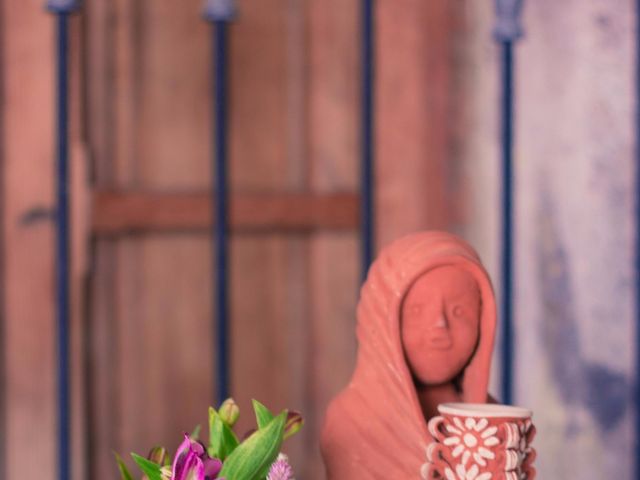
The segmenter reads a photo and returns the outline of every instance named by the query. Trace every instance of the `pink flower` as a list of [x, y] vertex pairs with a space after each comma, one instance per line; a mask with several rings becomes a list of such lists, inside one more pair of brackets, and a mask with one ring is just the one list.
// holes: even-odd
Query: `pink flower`
[[283, 454], [279, 454], [278, 458], [272, 465], [267, 476], [267, 480], [293, 480], [293, 472], [291, 467], [288, 462], [288, 457]]
[[218, 459], [209, 458], [203, 446], [198, 442], [191, 439], [189, 435], [185, 434], [185, 439], [180, 446], [175, 457], [172, 469], [172, 480], [211, 480], [218, 479], [217, 475], [222, 468], [222, 462]]

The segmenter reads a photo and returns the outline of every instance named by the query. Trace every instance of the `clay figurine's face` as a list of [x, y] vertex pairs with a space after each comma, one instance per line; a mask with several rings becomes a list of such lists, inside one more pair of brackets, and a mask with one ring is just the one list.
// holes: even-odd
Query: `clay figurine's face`
[[420, 277], [412, 286], [404, 299], [401, 310], [401, 333], [405, 354], [410, 368], [416, 380], [425, 385], [438, 385], [452, 380], [461, 372], [472, 356], [477, 345], [479, 334], [480, 298], [479, 288], [472, 275], [461, 269], [453, 266], [446, 266], [434, 269]]

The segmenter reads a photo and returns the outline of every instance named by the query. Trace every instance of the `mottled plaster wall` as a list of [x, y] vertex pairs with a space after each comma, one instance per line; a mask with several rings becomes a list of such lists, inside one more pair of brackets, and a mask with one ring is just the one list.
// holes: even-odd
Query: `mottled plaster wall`
[[[540, 478], [633, 479], [633, 422], [632, 394], [635, 349], [633, 262], [634, 115], [635, 20], [634, 3], [629, 0], [541, 0], [526, 3], [525, 18], [526, 36], [517, 47], [516, 168], [516, 319], [517, 331], [516, 402], [533, 407], [540, 434], [536, 442]], [[490, 39], [491, 17], [485, 5], [466, 2], [466, 37], [461, 39], [460, 68], [464, 89], [461, 128], [464, 133], [463, 148], [459, 148], [471, 195], [462, 232], [477, 246], [499, 288], [499, 202], [497, 49]]]

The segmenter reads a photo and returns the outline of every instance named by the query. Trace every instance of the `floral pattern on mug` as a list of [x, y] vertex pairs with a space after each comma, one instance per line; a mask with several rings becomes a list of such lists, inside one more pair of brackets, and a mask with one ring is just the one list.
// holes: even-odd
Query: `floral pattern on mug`
[[484, 418], [477, 420], [470, 417], [465, 419], [464, 424], [461, 419], [456, 417], [453, 421], [455, 425], [446, 425], [446, 429], [451, 435], [444, 440], [444, 445], [453, 447], [452, 454], [455, 459], [462, 455], [461, 464], [466, 465], [471, 457], [479, 466], [487, 466], [487, 460], [494, 460], [495, 454], [488, 448], [499, 444], [499, 440], [495, 435], [498, 430], [496, 426], [489, 426], [488, 420]]
[[421, 467], [421, 477], [426, 480], [442, 479], [451, 480], [530, 480], [535, 477], [535, 470], [532, 466], [535, 456], [535, 450], [530, 446], [535, 434], [535, 428], [530, 419], [509, 418], [497, 424], [495, 418], [448, 415], [433, 417], [428, 423], [429, 432], [435, 441], [427, 446], [427, 462]]

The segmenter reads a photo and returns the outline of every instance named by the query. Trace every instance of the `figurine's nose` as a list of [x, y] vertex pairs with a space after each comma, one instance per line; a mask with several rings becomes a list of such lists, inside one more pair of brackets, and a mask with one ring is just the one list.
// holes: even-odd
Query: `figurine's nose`
[[444, 313], [445, 312], [440, 312], [436, 321], [434, 325], [435, 328], [440, 328], [447, 329], [448, 327], [448, 322]]

